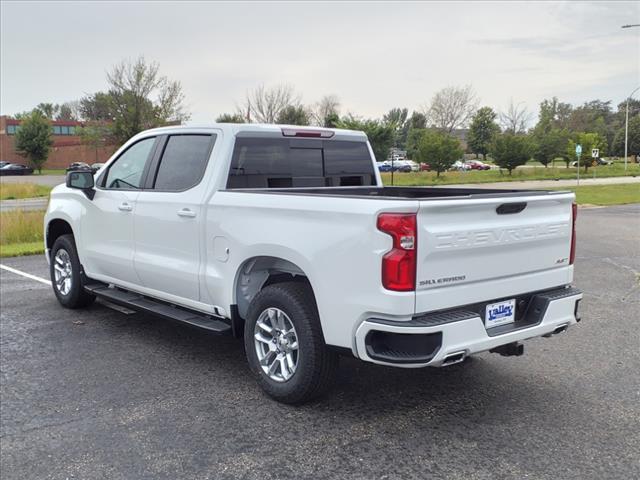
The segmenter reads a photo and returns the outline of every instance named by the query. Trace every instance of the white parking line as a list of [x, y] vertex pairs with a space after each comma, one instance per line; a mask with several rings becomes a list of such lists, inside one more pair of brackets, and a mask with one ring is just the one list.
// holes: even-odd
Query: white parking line
[[0, 264], [0, 269], [2, 269], [13, 273], [30, 279], [47, 285], [51, 287], [51, 281], [16, 269]]

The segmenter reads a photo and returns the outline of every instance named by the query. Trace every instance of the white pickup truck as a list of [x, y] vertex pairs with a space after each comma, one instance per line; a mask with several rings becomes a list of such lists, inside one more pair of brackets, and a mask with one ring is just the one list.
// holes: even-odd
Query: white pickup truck
[[86, 307], [96, 298], [212, 331], [243, 337], [248, 362], [260, 385], [273, 397], [286, 403], [299, 403], [316, 397], [331, 385], [341, 353], [378, 364], [402, 367], [447, 366], [486, 350], [506, 355], [522, 355], [522, 340], [561, 332], [578, 321], [577, 310], [582, 293], [572, 287], [576, 210], [572, 192], [383, 186], [367, 137], [361, 132], [302, 127], [218, 124], [205, 127], [168, 127], [141, 132], [121, 147], [95, 175], [88, 171], [69, 172], [66, 183], [53, 189], [44, 224], [46, 249], [54, 292], [63, 307]]

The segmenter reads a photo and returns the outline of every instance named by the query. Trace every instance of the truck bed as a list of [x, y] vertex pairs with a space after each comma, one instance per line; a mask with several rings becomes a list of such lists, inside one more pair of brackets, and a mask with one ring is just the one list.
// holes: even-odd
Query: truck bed
[[491, 198], [501, 197], [536, 196], [543, 196], [566, 192], [538, 190], [471, 188], [425, 187], [409, 187], [387, 186], [383, 187], [366, 186], [362, 187], [317, 187], [246, 189], [233, 189], [234, 192], [242, 192], [267, 194], [306, 195], [340, 197], [394, 199], [419, 200], [431, 200], [456, 197]]

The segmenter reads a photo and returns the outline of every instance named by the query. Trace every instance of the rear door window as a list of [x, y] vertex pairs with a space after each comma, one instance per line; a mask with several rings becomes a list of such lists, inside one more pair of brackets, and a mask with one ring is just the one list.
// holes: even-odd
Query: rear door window
[[238, 137], [236, 141], [226, 188], [270, 188], [375, 185], [376, 180], [372, 161], [366, 142], [334, 140], [266, 138]]
[[203, 177], [216, 135], [186, 134], [184, 135], [172, 135], [168, 137], [161, 157], [152, 189], [166, 191], [183, 191], [191, 188], [199, 183]]

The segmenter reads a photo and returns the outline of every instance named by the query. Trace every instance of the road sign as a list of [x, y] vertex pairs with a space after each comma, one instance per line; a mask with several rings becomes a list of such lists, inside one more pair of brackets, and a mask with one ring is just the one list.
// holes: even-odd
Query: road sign
[[582, 146], [579, 144], [577, 144], [575, 148], [576, 155], [581, 155], [582, 151]]
[[599, 149], [595, 148], [593, 148], [591, 152], [592, 159], [593, 158], [598, 158], [599, 156]]

